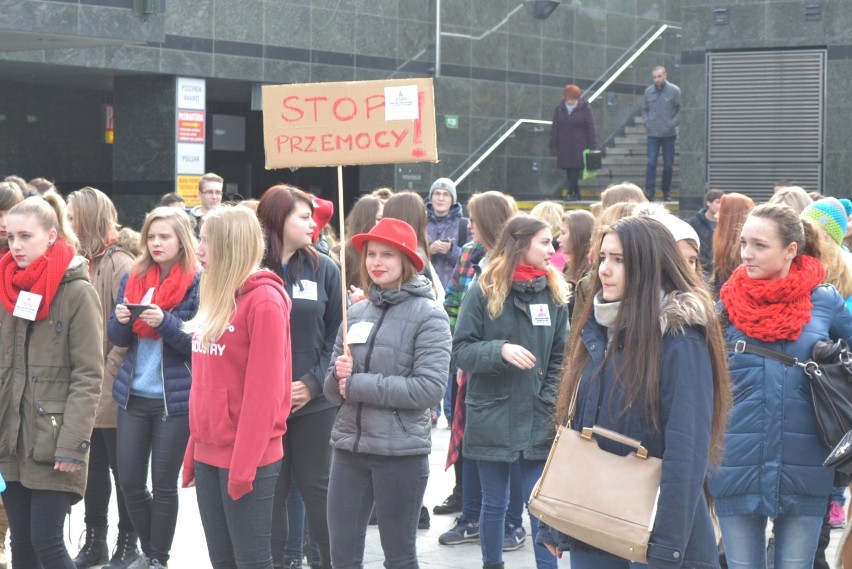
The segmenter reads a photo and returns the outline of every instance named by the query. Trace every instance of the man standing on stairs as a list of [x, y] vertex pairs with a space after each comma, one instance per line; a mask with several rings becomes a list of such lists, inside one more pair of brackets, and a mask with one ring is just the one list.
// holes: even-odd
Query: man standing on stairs
[[645, 193], [650, 202], [654, 199], [656, 180], [656, 169], [659, 151], [662, 147], [663, 161], [662, 192], [664, 201], [669, 201], [673, 169], [677, 128], [679, 124], [681, 101], [681, 92], [678, 86], [667, 81], [667, 74], [664, 67], [658, 66], [652, 70], [653, 84], [645, 89], [642, 113], [642, 118], [648, 134], [647, 147], [647, 163]]
[[580, 200], [579, 180], [584, 168], [583, 150], [597, 148], [595, 120], [591, 106], [585, 100], [580, 97], [581, 91], [577, 85], [569, 84], [564, 87], [564, 97], [555, 110], [553, 116], [549, 146], [551, 154], [557, 157], [557, 167], [566, 170], [568, 185], [567, 200]]

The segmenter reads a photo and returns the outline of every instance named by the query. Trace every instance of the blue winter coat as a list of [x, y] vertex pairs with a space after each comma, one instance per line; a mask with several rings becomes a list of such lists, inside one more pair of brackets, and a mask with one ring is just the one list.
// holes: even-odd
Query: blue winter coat
[[[772, 517], [782, 514], [823, 517], [834, 477], [822, 464], [829, 451], [818, 437], [808, 380], [801, 368], [785, 365], [775, 360], [752, 354], [729, 352], [729, 360], [734, 403], [727, 430], [724, 459], [720, 471], [709, 480], [719, 516], [757, 514]], [[803, 361], [809, 359], [816, 341], [842, 337], [852, 344], [852, 318], [839, 293], [828, 284], [814, 288], [811, 297], [813, 306], [811, 320], [805, 326], [798, 340], [767, 343], [749, 337], [730, 323], [725, 338], [730, 344], [742, 340], [762, 347], [780, 350]]]
[[[703, 334], [707, 316], [699, 300], [687, 293], [676, 293], [668, 297], [663, 313], [666, 328], [662, 341], [661, 373], [659, 387], [660, 431], [650, 427], [640, 416], [645, 402], [639, 402], [628, 408], [623, 399], [623, 391], [616, 379], [616, 371], [624, 363], [618, 344], [605, 367], [600, 369], [606, 355], [608, 342], [607, 329], [591, 317], [580, 334], [591, 359], [581, 379], [573, 428], [578, 430], [598, 425], [639, 440], [648, 449], [649, 455], [663, 460], [661, 484], [656, 516], [648, 552], [648, 567], [718, 568], [718, 553], [708, 505], [703, 493], [703, 485], [708, 467], [714, 399], [711, 359]], [[613, 556], [576, 540], [565, 540], [561, 534], [550, 535], [540, 530], [537, 542], [561, 542], [560, 548], [570, 547], [605, 556]], [[597, 439], [600, 448], [622, 456], [632, 452], [632, 448], [604, 439]]]
[[[182, 325], [196, 315], [198, 309], [200, 272], [198, 272], [180, 304], [171, 311], [164, 311], [163, 323], [154, 329], [163, 338], [163, 354], [162, 369], [165, 401], [167, 414], [188, 414], [189, 396], [191, 381], [191, 335], [182, 330]], [[132, 321], [124, 325], [118, 322], [113, 311], [108, 327], [109, 340], [119, 347], [129, 347], [127, 355], [117, 376], [113, 388], [113, 396], [119, 406], [126, 409], [129, 400], [131, 383], [138, 347], [138, 337], [132, 330]], [[123, 300], [128, 277], [126, 274], [122, 281], [117, 298]]]

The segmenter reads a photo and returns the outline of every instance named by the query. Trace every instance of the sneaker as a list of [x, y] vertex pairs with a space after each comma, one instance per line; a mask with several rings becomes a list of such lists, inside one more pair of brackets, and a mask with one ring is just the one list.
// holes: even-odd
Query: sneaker
[[447, 497], [443, 503], [434, 507], [432, 511], [437, 515], [447, 515], [460, 512], [462, 511], [462, 497], [454, 492]]
[[420, 511], [417, 529], [422, 530], [426, 529], [430, 529], [430, 518], [428, 510], [424, 505], [422, 505]]
[[521, 526], [516, 526], [512, 524], [508, 524], [505, 530], [503, 545], [502, 550], [505, 551], [513, 551], [518, 549], [523, 546], [526, 538], [526, 534], [525, 529]]
[[454, 527], [440, 535], [438, 539], [439, 543], [445, 545], [453, 545], [470, 542], [475, 542], [479, 541], [479, 528], [477, 522], [463, 522], [460, 518], [456, 518]]
[[829, 525], [833, 528], [843, 528], [845, 525], [845, 518], [846, 518], [843, 506], [837, 502], [832, 502], [829, 511]]

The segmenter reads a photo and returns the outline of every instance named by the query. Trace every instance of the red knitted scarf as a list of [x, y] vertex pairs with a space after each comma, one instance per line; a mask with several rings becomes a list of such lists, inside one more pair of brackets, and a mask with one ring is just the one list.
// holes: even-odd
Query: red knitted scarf
[[515, 268], [513, 276], [513, 282], [524, 281], [531, 280], [538, 277], [547, 275], [549, 271], [538, 269], [530, 265], [518, 263]]
[[[160, 266], [155, 264], [144, 276], [130, 273], [125, 290], [125, 296], [130, 303], [139, 303], [147, 291], [152, 287], [156, 290], [150, 303], [158, 306], [164, 312], [169, 311], [178, 306], [185, 296], [195, 277], [195, 272], [185, 272], [179, 263], [175, 263], [166, 278], [160, 283]], [[141, 337], [155, 339], [159, 338], [159, 334], [145, 322], [137, 318], [133, 323], [132, 331]]]
[[808, 255], [800, 255], [794, 259], [789, 272], [785, 277], [774, 280], [760, 280], [748, 278], [745, 266], [740, 265], [720, 291], [720, 296], [725, 306], [730, 322], [749, 337], [768, 342], [798, 339], [805, 325], [810, 321], [812, 308], [811, 293], [814, 288], [824, 281], [825, 268], [818, 259]]
[[0, 300], [8, 313], [13, 313], [21, 290], [43, 296], [36, 315], [36, 321], [45, 319], [48, 315], [51, 303], [65, 274], [75, 254], [75, 250], [62, 239], [58, 240], [40, 257], [24, 268], [19, 268], [10, 252], [5, 254], [0, 261], [0, 275], [2, 275], [2, 286], [0, 286]]

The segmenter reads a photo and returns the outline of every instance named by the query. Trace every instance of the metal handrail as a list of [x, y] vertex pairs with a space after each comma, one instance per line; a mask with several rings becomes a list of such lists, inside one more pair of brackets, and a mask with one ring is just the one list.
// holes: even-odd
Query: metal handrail
[[[602, 82], [602, 86], [593, 94], [586, 99], [590, 104], [595, 100], [640, 56], [667, 30], [681, 30], [679, 26], [668, 24], [662, 24], [659, 28], [651, 27], [625, 51], [621, 58], [614, 63], [581, 94], [585, 97], [591, 91], [594, 86]], [[552, 121], [533, 119], [517, 119], [507, 131], [502, 135], [453, 182], [457, 185], [463, 181], [508, 138], [523, 124], [534, 124], [551, 125]], [[605, 82], [603, 80], [625, 55], [630, 53], [639, 43], [643, 43]], [[475, 155], [509, 123], [508, 120], [490, 136], [486, 140], [471, 156]], [[449, 177], [452, 179], [455, 173], [462, 167], [458, 167]], [[605, 144], [614, 137], [614, 133], [606, 139]]]
[[518, 119], [503, 135], [488, 148], [488, 150], [484, 153], [453, 182], [457, 185], [464, 180], [509, 137], [523, 124], [540, 124], [551, 125], [553, 121], [548, 121], [533, 119]]

